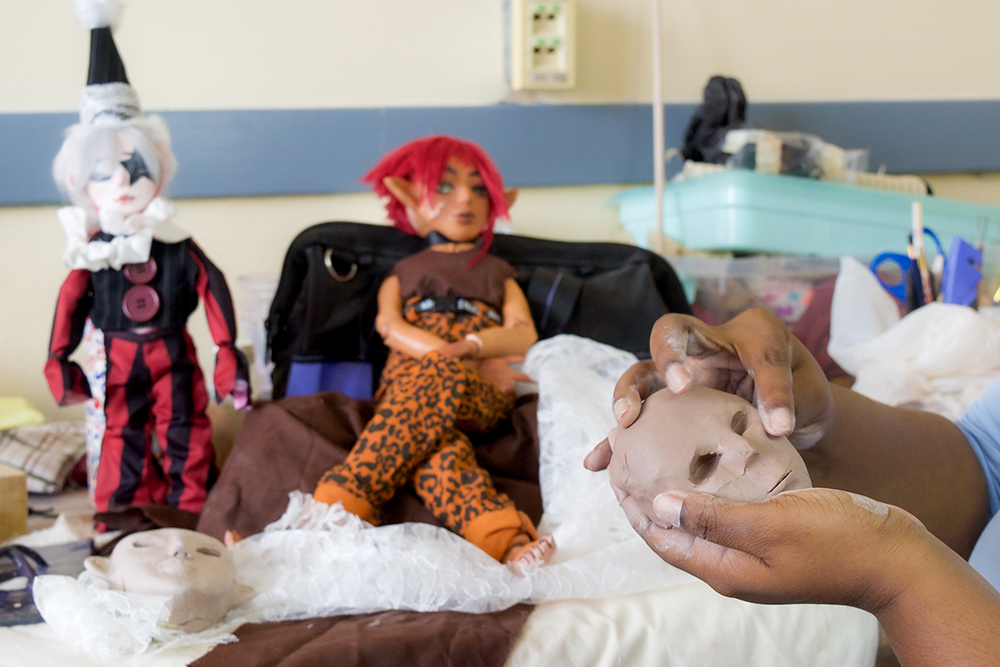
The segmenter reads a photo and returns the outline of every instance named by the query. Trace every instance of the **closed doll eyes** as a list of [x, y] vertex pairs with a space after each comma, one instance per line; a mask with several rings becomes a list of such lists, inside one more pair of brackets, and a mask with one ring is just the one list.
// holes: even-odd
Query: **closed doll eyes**
[[[160, 540], [146, 538], [148, 539], [137, 540], [133, 542], [132, 547], [138, 549], [146, 549], [155, 547], [162, 548], [163, 544]], [[216, 558], [221, 558], [222, 552], [217, 549], [209, 547], [200, 547], [195, 550], [196, 553]]]

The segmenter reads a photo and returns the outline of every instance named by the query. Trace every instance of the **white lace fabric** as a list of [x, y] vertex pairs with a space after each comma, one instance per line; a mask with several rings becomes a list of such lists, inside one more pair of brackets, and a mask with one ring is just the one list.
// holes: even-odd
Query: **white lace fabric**
[[[228, 627], [238, 620], [269, 621], [403, 609], [422, 611], [449, 610], [478, 613], [504, 609], [518, 603], [613, 596], [690, 584], [695, 579], [663, 563], [630, 528], [610, 489], [606, 473], [591, 473], [582, 467], [583, 458], [614, 424], [610, 400], [616, 380], [635, 360], [634, 356], [580, 337], [560, 336], [534, 345], [523, 368], [539, 385], [538, 426], [541, 446], [540, 479], [545, 511], [540, 530], [553, 533], [558, 548], [551, 563], [517, 575], [459, 536], [438, 527], [414, 523], [373, 527], [335, 505], [330, 507], [294, 491], [285, 514], [263, 532], [232, 546], [239, 580], [258, 592], [249, 603], [231, 612], [220, 625], [196, 636], [181, 637], [163, 626], [165, 601], [138, 603], [129, 595], [101, 589], [92, 581], [55, 583], [45, 576], [36, 592], [41, 612], [65, 639], [88, 637], [84, 650], [97, 655], [143, 651], [187, 641], [228, 641]], [[80, 631], [106, 625], [115, 628], [112, 632]]]
[[233, 614], [208, 630], [190, 634], [170, 627], [167, 621], [170, 615], [169, 599], [162, 596], [133, 594], [108, 589], [107, 583], [83, 572], [78, 579], [60, 575], [41, 575], [33, 581], [33, 597], [39, 612], [59, 637], [69, 644], [106, 662], [141, 653], [155, 653], [171, 648], [196, 644], [214, 645], [237, 640], [231, 633], [246, 620]]

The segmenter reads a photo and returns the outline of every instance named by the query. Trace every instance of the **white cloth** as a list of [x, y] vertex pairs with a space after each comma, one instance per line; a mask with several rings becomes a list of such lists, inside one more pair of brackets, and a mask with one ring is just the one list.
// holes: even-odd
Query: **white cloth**
[[841, 259], [839, 272], [836, 281], [831, 307], [830, 341], [828, 347], [829, 354], [848, 374], [855, 375], [868, 359], [859, 356], [862, 346], [886, 331], [900, 320], [899, 308], [896, 301], [881, 285], [867, 266], [848, 256]]
[[170, 221], [174, 213], [174, 206], [165, 198], [157, 197], [141, 212], [124, 219], [100, 218], [101, 230], [114, 235], [113, 240], [88, 242], [91, 230], [88, 224], [87, 212], [82, 208], [73, 206], [60, 208], [57, 214], [67, 239], [67, 246], [63, 256], [64, 263], [71, 269], [84, 269], [95, 271], [111, 268], [116, 270], [127, 264], [148, 261], [152, 239], [167, 243], [175, 243], [190, 238], [190, 234]]
[[894, 300], [883, 290], [869, 270], [850, 258], [845, 258], [835, 287], [831, 315], [831, 337], [828, 350], [832, 358], [848, 372], [856, 376], [853, 390], [877, 401], [896, 406], [902, 405], [936, 413], [957, 420], [1000, 374], [1000, 320], [988, 318], [965, 306], [932, 303], [919, 308], [899, 319]]
[[104, 661], [111, 661], [125, 656], [160, 651], [173, 647], [207, 643], [212, 645], [237, 641], [231, 633], [245, 620], [238, 617], [227, 617], [224, 621], [201, 633], [190, 634], [170, 627], [166, 623], [170, 616], [169, 597], [137, 594], [109, 590], [106, 583], [83, 572], [79, 580], [59, 575], [41, 575], [33, 581], [33, 596], [39, 612], [56, 633], [66, 642]]

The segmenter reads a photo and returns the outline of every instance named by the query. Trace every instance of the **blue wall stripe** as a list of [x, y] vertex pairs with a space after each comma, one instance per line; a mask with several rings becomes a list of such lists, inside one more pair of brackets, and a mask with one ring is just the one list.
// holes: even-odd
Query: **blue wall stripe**
[[[363, 191], [357, 179], [388, 149], [424, 134], [447, 133], [477, 141], [492, 155], [510, 185], [535, 186], [651, 182], [651, 108], [647, 105], [503, 105], [474, 107], [286, 110], [178, 111], [161, 113], [170, 127], [180, 167], [169, 194], [177, 198], [308, 194]], [[778, 129], [808, 131], [842, 147], [869, 147], [873, 168], [885, 163], [890, 173], [908, 173], [1000, 170], [1000, 101], [985, 101], [750, 104], [749, 117], [751, 124]], [[37, 114], [0, 114], [0, 205], [43, 204], [61, 200], [50, 176], [51, 162], [61, 142], [62, 130], [77, 120], [73, 113], [41, 113]], [[695, 105], [668, 105], [665, 110], [667, 145], [677, 145]]]

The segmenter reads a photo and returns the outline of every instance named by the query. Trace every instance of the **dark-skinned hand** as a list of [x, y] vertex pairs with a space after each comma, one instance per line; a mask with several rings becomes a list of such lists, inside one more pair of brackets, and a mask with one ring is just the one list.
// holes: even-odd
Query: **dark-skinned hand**
[[657, 496], [652, 503], [656, 516], [650, 517], [642, 511], [637, 497], [619, 494], [620, 502], [633, 528], [663, 560], [706, 581], [721, 594], [759, 603], [815, 602], [849, 605], [876, 612], [890, 602], [905, 584], [905, 571], [913, 569], [909, 559], [920, 559], [922, 543], [935, 540], [912, 515], [900, 509], [842, 491], [827, 489], [806, 489], [783, 493], [760, 503], [744, 503], [693, 492], [673, 492]]
[[[651, 360], [639, 362], [626, 371], [618, 381], [613, 396], [613, 408], [618, 425], [626, 427], [637, 419], [643, 399], [655, 391], [666, 390], [679, 394], [696, 385], [706, 386], [738, 395], [753, 403], [760, 411], [765, 428], [771, 435], [786, 436], [798, 449], [809, 448], [821, 439], [832, 416], [833, 400], [829, 384], [818, 362], [779, 319], [762, 309], [750, 309], [718, 327], [709, 325], [689, 315], [667, 314], [655, 323], [650, 336]], [[611, 457], [611, 444], [605, 439], [585, 458], [585, 467], [594, 471], [606, 469]]]

